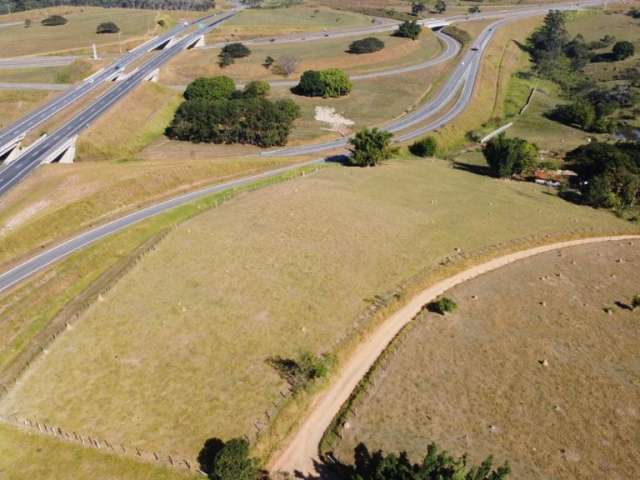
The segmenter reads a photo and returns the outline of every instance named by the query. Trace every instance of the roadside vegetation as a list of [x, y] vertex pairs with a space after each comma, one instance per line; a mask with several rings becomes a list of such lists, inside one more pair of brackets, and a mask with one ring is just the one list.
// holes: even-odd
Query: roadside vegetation
[[379, 51], [383, 49], [385, 45], [383, 41], [375, 37], [368, 37], [363, 39], [352, 42], [349, 46], [348, 53], [360, 54], [371, 53]]
[[293, 92], [299, 95], [314, 97], [334, 98], [347, 95], [351, 92], [352, 84], [347, 74], [342, 69], [333, 68], [321, 71], [313, 70], [308, 70], [303, 73], [297, 86], [292, 89]]
[[355, 136], [350, 139], [350, 152], [349, 163], [355, 166], [367, 167], [377, 165], [383, 161], [388, 159], [398, 150], [391, 146], [392, 133], [374, 128], [372, 129], [365, 129], [357, 132]]

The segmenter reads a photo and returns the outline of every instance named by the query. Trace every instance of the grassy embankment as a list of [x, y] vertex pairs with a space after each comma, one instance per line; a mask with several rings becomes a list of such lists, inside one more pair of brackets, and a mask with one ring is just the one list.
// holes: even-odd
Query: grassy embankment
[[[293, 357], [299, 350], [342, 351], [374, 321], [362, 315], [383, 298], [379, 318], [402, 303], [403, 298], [435, 278], [502, 251], [559, 238], [636, 230], [608, 213], [571, 205], [530, 184], [505, 182], [453, 169], [441, 160], [399, 159], [377, 169], [328, 168], [309, 178], [294, 181], [236, 199], [177, 228], [56, 342], [16, 388], [1, 402], [4, 413], [19, 407], [20, 413], [82, 432], [91, 432], [113, 441], [193, 458], [207, 438], [254, 434], [254, 421], [266, 422], [264, 411], [276, 416], [283, 401], [280, 393], [285, 384], [265, 361], [273, 356]], [[285, 401], [274, 430], [262, 435], [258, 452], [265, 457], [303, 412], [305, 403]], [[79, 276], [91, 258], [79, 253], [73, 260]], [[9, 304], [17, 307], [29, 302], [15, 296]]]

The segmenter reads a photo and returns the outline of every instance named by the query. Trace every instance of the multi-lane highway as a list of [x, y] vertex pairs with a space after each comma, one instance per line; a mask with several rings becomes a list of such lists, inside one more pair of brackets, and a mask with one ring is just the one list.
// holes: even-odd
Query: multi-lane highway
[[[171, 46], [164, 49], [158, 54], [130, 73], [124, 80], [120, 81], [76, 115], [68, 122], [36, 145], [22, 153], [14, 162], [0, 171], [0, 196], [32, 171], [50, 155], [88, 126], [114, 104], [131, 91], [146, 78], [165, 63], [190, 45], [199, 37], [236, 14], [236, 10], [205, 22], [200, 21], [198, 26], [193, 32], [186, 35]], [[93, 82], [102, 81], [103, 73], [99, 74]], [[119, 72], [123, 69], [119, 67], [115, 73]]]
[[[557, 4], [506, 13], [503, 17], [485, 28], [466, 52], [437, 95], [430, 101], [421, 106], [411, 113], [385, 127], [388, 131], [397, 132], [396, 140], [407, 140], [424, 134], [445, 124], [465, 109], [472, 97], [483, 53], [497, 28], [505, 23], [528, 16], [541, 14], [550, 9], [574, 9], [578, 6], [589, 6], [601, 4], [601, 0], [590, 0], [577, 4]], [[0, 275], [0, 291], [4, 290], [53, 263], [103, 238], [148, 218], [213, 193], [280, 174], [285, 171], [300, 167], [305, 164], [297, 164], [245, 178], [213, 186], [159, 203], [78, 235], [66, 242], [47, 250]], [[298, 155], [343, 148], [347, 142], [346, 138], [338, 141], [280, 150], [277, 155]], [[79, 124], [68, 130], [62, 130], [59, 141], [64, 141], [74, 130], [78, 131], [84, 121], [90, 121], [100, 113], [87, 109]], [[323, 157], [306, 163], [306, 165], [324, 162]], [[449, 106], [453, 101], [453, 106], [436, 118], [437, 114]], [[127, 92], [120, 91], [112, 102]], [[138, 80], [145, 77], [141, 71]], [[152, 65], [159, 65], [164, 62], [160, 61]], [[183, 43], [179, 48], [185, 48]]]

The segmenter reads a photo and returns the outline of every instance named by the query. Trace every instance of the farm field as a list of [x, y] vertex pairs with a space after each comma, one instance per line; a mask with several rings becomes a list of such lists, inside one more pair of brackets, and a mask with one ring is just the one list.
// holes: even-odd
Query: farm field
[[[122, 42], [143, 37], [154, 32], [157, 26], [156, 21], [158, 13], [152, 10], [112, 9], [104, 9], [96, 7], [60, 7], [52, 9], [37, 10], [21, 13], [20, 17], [32, 19], [32, 25], [28, 28], [17, 26], [0, 29], [0, 51], [3, 57], [12, 57], [26, 55], [47, 53], [85, 48], [89, 49], [94, 42], [98, 46], [106, 44]], [[49, 27], [40, 25], [40, 21], [53, 13], [64, 15], [68, 20], [68, 24], [61, 26]], [[113, 20], [121, 29], [121, 34], [105, 34], [99, 35], [95, 33], [96, 28], [100, 23]]]
[[640, 257], [638, 240], [578, 246], [532, 257], [463, 283], [444, 294], [458, 302], [458, 310], [445, 316], [424, 312], [408, 325], [372, 375], [372, 382], [354, 406], [358, 416], [349, 416], [336, 452], [343, 461], [352, 461], [354, 446], [363, 441], [371, 451], [382, 449], [389, 451], [406, 450], [414, 461], [423, 457], [427, 443], [433, 442], [457, 456], [468, 452], [471, 463], [478, 463], [491, 453], [498, 464], [509, 461], [515, 478], [538, 479], [606, 478], [638, 478], [638, 445], [639, 372], [636, 355], [640, 332], [639, 313], [625, 307], [638, 292]]
[[185, 480], [199, 477], [122, 458], [118, 456], [101, 453], [95, 450], [61, 442], [52, 438], [31, 434], [4, 424], [0, 424], [0, 471], [10, 473], [11, 480], [31, 480], [37, 478], [55, 478], [59, 480], [76, 480], [82, 478], [132, 480]]
[[322, 6], [300, 5], [284, 8], [249, 9], [236, 16], [206, 36], [206, 42], [239, 40], [264, 36], [273, 36], [304, 32], [316, 32], [325, 29], [332, 29], [358, 27], [370, 25], [372, 20], [368, 16], [352, 12], [336, 10]]
[[[299, 43], [250, 46], [252, 52], [250, 56], [236, 60], [234, 64], [224, 68], [217, 66], [219, 49], [196, 49], [185, 52], [171, 61], [162, 69], [160, 80], [168, 84], [186, 84], [200, 76], [226, 75], [240, 82], [259, 79], [270, 80], [296, 79], [305, 71], [311, 69], [342, 68], [349, 74], [359, 74], [391, 68], [416, 64], [434, 57], [441, 51], [440, 43], [435, 35], [429, 31], [424, 31], [417, 41], [404, 39], [385, 33]], [[283, 57], [293, 57], [299, 61], [296, 71], [289, 78], [277, 75], [262, 65], [267, 56], [277, 59]], [[369, 36], [377, 38], [385, 42], [385, 48], [378, 52], [367, 54], [351, 54], [346, 51], [354, 40]]]
[[606, 212], [579, 207], [561, 200], [534, 185], [496, 180], [451, 168], [445, 161], [408, 159], [396, 159], [376, 169], [329, 167], [309, 177], [284, 183], [237, 198], [178, 226], [50, 348], [0, 403], [1, 413], [13, 412], [133, 446], [194, 458], [207, 438], [253, 435], [254, 425], [279, 397], [285, 384], [265, 361], [273, 356], [291, 357], [304, 348], [317, 353], [329, 351], [354, 328], [356, 319], [370, 305], [369, 301], [413, 277], [419, 278], [458, 248], [472, 257], [543, 241], [553, 238], [637, 230]]

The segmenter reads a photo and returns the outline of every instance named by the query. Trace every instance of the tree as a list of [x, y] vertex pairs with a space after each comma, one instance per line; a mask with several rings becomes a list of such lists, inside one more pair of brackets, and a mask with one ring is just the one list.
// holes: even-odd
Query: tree
[[426, 137], [420, 140], [419, 140], [412, 144], [409, 148], [410, 152], [414, 155], [422, 157], [427, 157], [432, 156], [435, 154], [437, 147], [437, 143], [434, 137]]
[[273, 72], [279, 75], [285, 76], [289, 76], [296, 71], [298, 64], [297, 58], [290, 56], [282, 56], [275, 62], [272, 68]]
[[29, 19], [25, 19], [24, 24], [24, 28], [28, 28], [31, 27], [32, 23], [33, 22]]
[[267, 69], [271, 68], [275, 61], [273, 57], [269, 56], [267, 56], [264, 61], [263, 64], [263, 66]]
[[244, 438], [235, 438], [226, 442], [213, 457], [209, 470], [209, 478], [216, 480], [256, 480], [259, 472], [257, 461], [249, 456], [249, 443]]
[[66, 18], [60, 15], [52, 15], [42, 20], [41, 23], [44, 26], [56, 26], [65, 25], [68, 21]]
[[391, 146], [392, 133], [374, 128], [372, 129], [365, 129], [357, 132], [355, 136], [351, 138], [349, 142], [351, 146], [350, 151], [351, 155], [350, 160], [350, 164], [358, 166], [374, 166], [384, 160], [388, 159], [396, 151]]
[[415, 41], [419, 36], [421, 32], [422, 27], [418, 24], [416, 20], [406, 21], [401, 24], [398, 29], [395, 33], [396, 36], [406, 38], [410, 38]]
[[640, 294], [636, 294], [632, 299], [631, 304], [632, 309], [636, 310], [634, 309], [640, 308]]
[[191, 82], [187, 87], [183, 95], [186, 100], [194, 100], [198, 99], [202, 100], [213, 101], [230, 97], [235, 90], [235, 84], [233, 80], [226, 76], [216, 76], [214, 77], [200, 77]]
[[565, 124], [574, 126], [589, 131], [593, 128], [597, 119], [596, 111], [593, 105], [587, 100], [583, 98], [579, 98], [570, 104], [563, 105], [559, 105], [552, 111], [551, 116], [554, 119]]
[[447, 313], [451, 313], [457, 309], [457, 303], [449, 297], [442, 297], [432, 302], [427, 305], [427, 310], [438, 313], [441, 315], [445, 315]]
[[261, 80], [251, 81], [244, 87], [243, 94], [246, 97], [254, 98], [257, 97], [264, 97], [268, 95], [270, 91], [270, 85], [268, 82]]
[[445, 12], [447, 8], [446, 4], [444, 0], [436, 0], [435, 4], [434, 5], [434, 10], [439, 14], [441, 14]]
[[308, 96], [337, 97], [346, 95], [351, 91], [352, 85], [346, 73], [339, 69], [328, 69], [323, 71], [309, 70], [304, 72], [299, 83], [294, 89], [295, 93], [302, 95]]
[[507, 138], [503, 133], [487, 142], [483, 149], [483, 154], [490, 168], [494, 174], [499, 177], [509, 177], [515, 174], [526, 174], [531, 173], [538, 163], [539, 156], [537, 147], [523, 139], [519, 138]]
[[113, 33], [118, 33], [120, 30], [118, 26], [113, 22], [104, 22], [99, 24], [96, 30], [97, 35], [98, 34]]
[[634, 55], [635, 49], [633, 43], [626, 41], [620, 41], [615, 43], [612, 50], [612, 53], [615, 60], [623, 60]]
[[384, 42], [374, 37], [368, 37], [363, 39], [355, 41], [350, 44], [348, 52], [355, 54], [359, 54], [370, 53], [382, 50], [385, 46]]
[[468, 8], [468, 13], [473, 14], [480, 13], [481, 11], [480, 7], [478, 6], [472, 6]]
[[234, 59], [239, 58], [247, 57], [251, 54], [251, 50], [242, 43], [232, 43], [224, 46], [221, 51], [222, 54], [227, 55]]
[[427, 452], [421, 463], [412, 464], [406, 452], [384, 454], [381, 450], [370, 453], [365, 445], [361, 443], [355, 449], [355, 462], [348, 480], [505, 480], [510, 473], [508, 462], [494, 470], [492, 466], [493, 460], [491, 456], [487, 457], [479, 466], [467, 466], [467, 455], [456, 458], [444, 451], [438, 451], [438, 447], [434, 444], [430, 444], [427, 448]]
[[411, 5], [411, 13], [413, 16], [417, 16], [422, 13], [426, 10], [426, 0], [412, 0]]

